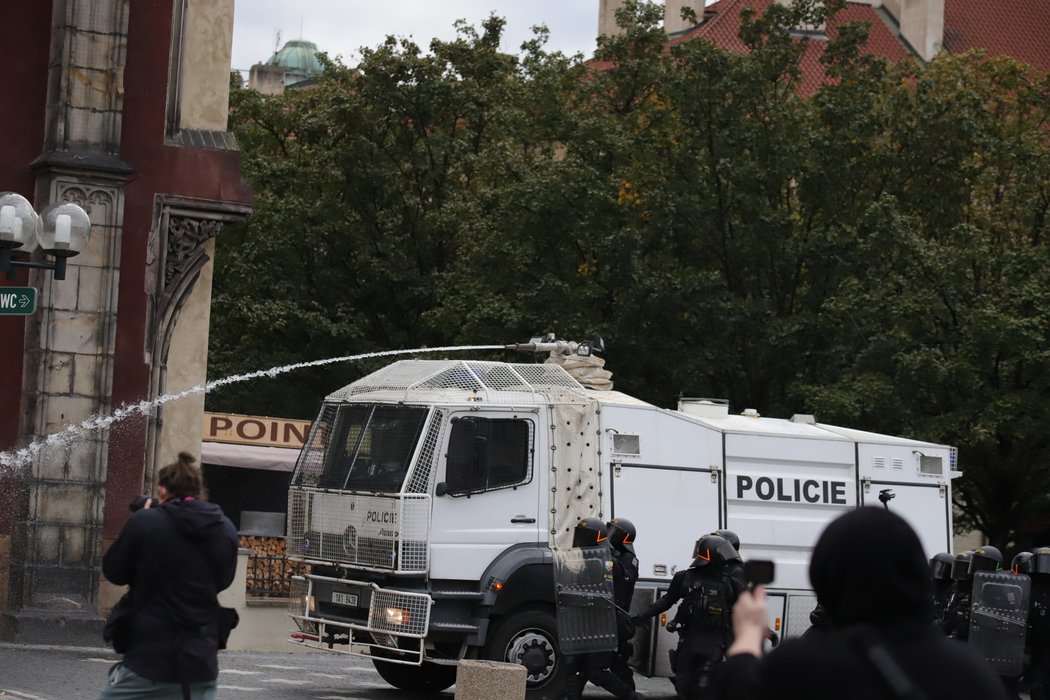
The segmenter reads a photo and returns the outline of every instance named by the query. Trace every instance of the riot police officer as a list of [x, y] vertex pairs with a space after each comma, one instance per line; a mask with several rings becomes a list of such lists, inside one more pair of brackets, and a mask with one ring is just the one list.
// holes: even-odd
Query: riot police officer
[[[633, 688], [612, 672], [609, 668], [615, 663], [616, 651], [566, 655], [565, 660], [567, 668], [566, 696], [567, 700], [579, 700], [588, 681], [600, 686], [622, 700], [640, 700], [641, 696], [635, 692]], [[573, 547], [610, 547], [607, 527], [602, 520], [593, 517], [581, 519], [574, 528]], [[622, 580], [617, 584], [617, 578], [623, 578], [622, 572], [617, 574], [618, 567], [613, 563], [613, 583], [614, 593], [618, 586], [622, 588], [624, 584]]]
[[735, 552], [735, 556], [727, 560], [726, 565], [726, 570], [731, 577], [735, 579], [741, 590], [747, 587], [747, 583], [744, 571], [744, 565], [739, 552], [740, 548], [740, 540], [736, 533], [730, 530], [724, 529], [712, 531], [712, 534], [724, 538], [729, 544]]
[[1025, 679], [1029, 681], [1030, 700], [1050, 700], [1050, 547], [1041, 547], [1034, 550], [1029, 561], [1031, 581], [1030, 603], [1029, 608], [1027, 638], [1030, 660], [1030, 667]]
[[635, 686], [632, 671], [629, 664], [633, 651], [631, 640], [635, 631], [635, 625], [629, 614], [632, 599], [639, 572], [637, 559], [634, 548], [634, 542], [637, 535], [637, 529], [629, 519], [617, 517], [606, 523], [612, 550], [614, 569], [614, 601], [617, 607], [617, 623], [618, 649], [610, 670], [633, 690]]
[[930, 560], [930, 570], [934, 588], [933, 599], [934, 604], [933, 619], [936, 624], [943, 623], [944, 611], [952, 581], [952, 571], [953, 557], [945, 551], [934, 555]]
[[[986, 545], [973, 550], [968, 570], [970, 578], [970, 587], [972, 592], [974, 575], [980, 572], [996, 572], [1001, 570], [1004, 561], [1003, 556], [999, 549], [993, 546]], [[1011, 698], [1019, 698], [1020, 675], [1005, 675], [1000, 672], [1000, 676], [1006, 689], [1007, 695]], [[995, 608], [1008, 607], [1008, 600], [998, 600], [994, 599], [984, 601], [985, 605]], [[969, 629], [969, 619], [966, 625]], [[969, 603], [972, 605], [972, 598]], [[969, 635], [967, 630], [967, 640]]]
[[710, 697], [710, 680], [713, 669], [722, 659], [731, 637], [731, 610], [742, 587], [727, 572], [726, 563], [737, 555], [735, 550], [722, 536], [704, 535], [696, 542], [691, 566], [675, 574], [666, 593], [635, 618], [639, 622], [664, 612], [680, 600], [678, 611], [673, 621], [667, 625], [668, 630], [679, 634], [679, 642], [671, 658], [677, 695], [684, 700], [695, 700]]
[[973, 551], [959, 552], [953, 559], [952, 572], [953, 581], [948, 590], [941, 627], [946, 636], [964, 641], [968, 639], [970, 612], [972, 592], [972, 579], [969, 574], [969, 566]]
[[1012, 560], [1011, 565], [1012, 572], [1016, 575], [1026, 575], [1030, 576], [1032, 572], [1032, 568], [1033, 552], [1023, 551], [1016, 554]]
[[986, 545], [973, 550], [968, 570], [971, 577], [976, 573], [980, 571], [986, 571], [994, 572], [1002, 570], [1003, 560], [1003, 556], [999, 549], [993, 546]]

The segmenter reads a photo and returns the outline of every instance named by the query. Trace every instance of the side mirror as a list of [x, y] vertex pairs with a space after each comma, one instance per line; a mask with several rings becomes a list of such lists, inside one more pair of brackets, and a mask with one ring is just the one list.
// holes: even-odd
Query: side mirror
[[436, 484], [435, 489], [435, 495], [439, 497], [444, 496], [448, 493], [448, 486], [446, 482], [443, 481]]

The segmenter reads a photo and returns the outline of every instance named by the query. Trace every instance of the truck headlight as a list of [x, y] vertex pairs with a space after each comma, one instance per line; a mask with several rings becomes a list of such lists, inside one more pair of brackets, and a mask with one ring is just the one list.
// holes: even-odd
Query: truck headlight
[[409, 611], [399, 608], [388, 607], [384, 609], [384, 620], [387, 625], [400, 626], [408, 624], [410, 617]]

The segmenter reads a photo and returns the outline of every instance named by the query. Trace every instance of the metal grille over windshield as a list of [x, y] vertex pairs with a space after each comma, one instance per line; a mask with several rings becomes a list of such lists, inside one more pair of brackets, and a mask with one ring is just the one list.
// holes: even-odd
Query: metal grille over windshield
[[301, 456], [292, 485], [325, 489], [393, 493], [400, 492], [422, 432], [428, 412], [428, 408], [364, 404], [339, 406], [326, 405], [314, 426], [309, 441]]
[[492, 404], [511, 404], [540, 397], [542, 402], [583, 403], [588, 402], [588, 391], [558, 364], [519, 364], [473, 361], [429, 360], [402, 360], [387, 366], [333, 393], [327, 398], [329, 402], [345, 401], [366, 394], [383, 394], [400, 397], [407, 397], [416, 392], [442, 392], [447, 397], [471, 395]]

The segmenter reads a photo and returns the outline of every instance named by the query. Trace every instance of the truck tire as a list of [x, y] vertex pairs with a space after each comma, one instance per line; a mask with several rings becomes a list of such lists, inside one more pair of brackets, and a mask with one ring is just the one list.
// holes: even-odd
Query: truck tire
[[556, 617], [551, 609], [540, 606], [531, 606], [513, 611], [497, 623], [494, 631], [489, 635], [483, 650], [484, 657], [490, 660], [523, 664], [527, 670], [526, 700], [562, 700], [566, 685], [566, 667], [558, 647]]
[[395, 688], [418, 693], [439, 693], [454, 684], [456, 676], [456, 665], [442, 665], [424, 662], [421, 666], [395, 663], [374, 658], [372, 660], [376, 670], [385, 681]]

